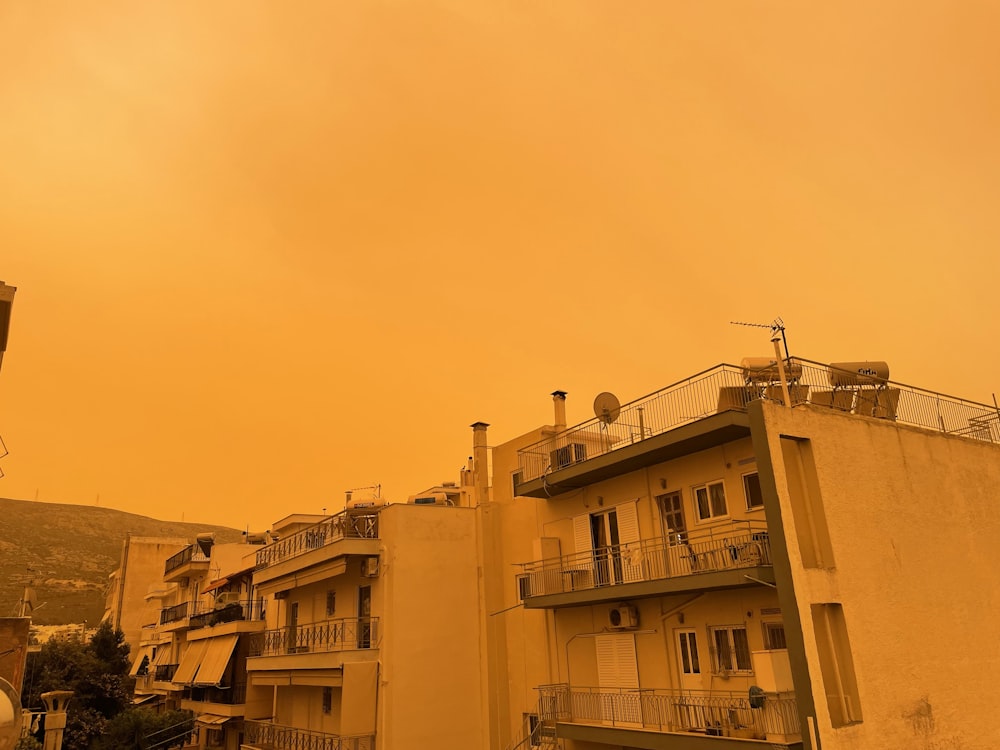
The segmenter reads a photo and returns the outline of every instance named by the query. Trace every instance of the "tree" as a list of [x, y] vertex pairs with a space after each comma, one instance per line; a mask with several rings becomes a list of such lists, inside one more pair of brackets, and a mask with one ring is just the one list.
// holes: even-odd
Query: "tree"
[[163, 750], [184, 747], [194, 727], [194, 715], [187, 711], [169, 711], [162, 713], [142, 708], [131, 708], [119, 714], [107, 723], [104, 733], [91, 746], [91, 750]]
[[92, 740], [105, 732], [108, 721], [131, 705], [132, 682], [129, 676], [129, 648], [121, 631], [115, 631], [105, 622], [95, 632], [88, 644], [77, 640], [51, 641], [43, 645], [40, 652], [29, 654], [26, 667], [25, 688], [21, 704], [29, 708], [38, 708], [42, 706], [41, 694], [53, 690], [71, 690], [74, 694], [68, 705], [66, 726], [63, 744], [64, 750], [88, 750]]

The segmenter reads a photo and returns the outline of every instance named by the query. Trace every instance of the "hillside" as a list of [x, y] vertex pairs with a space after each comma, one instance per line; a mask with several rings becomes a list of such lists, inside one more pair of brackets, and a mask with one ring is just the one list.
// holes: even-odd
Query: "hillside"
[[33, 614], [35, 624], [50, 625], [88, 622], [92, 627], [99, 622], [103, 614], [108, 576], [119, 564], [125, 535], [194, 538], [197, 533], [214, 531], [219, 542], [236, 542], [242, 539], [241, 532], [230, 528], [192, 523], [168, 522], [102, 507], [26, 501], [0, 498], [0, 528], [4, 529], [0, 542], [0, 616], [14, 615], [26, 584], [32, 582], [37, 595], [38, 607]]

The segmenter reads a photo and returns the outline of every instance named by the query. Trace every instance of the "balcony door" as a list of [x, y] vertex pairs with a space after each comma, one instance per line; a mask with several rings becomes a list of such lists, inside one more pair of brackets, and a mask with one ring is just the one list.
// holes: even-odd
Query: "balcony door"
[[676, 630], [677, 660], [679, 672], [679, 684], [682, 690], [699, 690], [703, 688], [701, 661], [697, 632], [693, 629]]
[[595, 586], [613, 585], [631, 581], [644, 580], [643, 573], [636, 506], [636, 502], [626, 502], [604, 511], [574, 517], [574, 534], [577, 553], [592, 553]]
[[601, 716], [602, 723], [618, 726], [642, 726], [638, 671], [634, 633], [616, 633], [595, 636]]
[[358, 628], [357, 632], [358, 642], [357, 647], [360, 649], [366, 649], [371, 647], [371, 586], [360, 586], [358, 597]]

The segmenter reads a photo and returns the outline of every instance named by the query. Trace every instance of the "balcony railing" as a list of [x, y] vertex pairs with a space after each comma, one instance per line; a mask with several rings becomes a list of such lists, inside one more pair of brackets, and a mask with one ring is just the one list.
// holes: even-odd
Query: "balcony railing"
[[265, 546], [256, 552], [256, 568], [260, 569], [298, 556], [345, 538], [378, 539], [378, 513], [346, 510], [281, 540]]
[[164, 571], [164, 575], [168, 575], [173, 571], [190, 562], [207, 562], [209, 559], [201, 550], [197, 545], [190, 545], [166, 560]]
[[155, 673], [155, 681], [160, 682], [168, 682], [172, 680], [179, 664], [162, 664], [160, 665], [156, 665], [154, 675]]
[[198, 603], [196, 614], [192, 614], [189, 623], [192, 629], [207, 627], [226, 622], [263, 619], [263, 602], [260, 600], [231, 602], [221, 605], [214, 603]]
[[187, 699], [193, 701], [231, 705], [238, 705], [246, 703], [247, 683], [241, 682], [229, 687], [192, 687], [187, 692]]
[[372, 648], [378, 646], [378, 617], [336, 619], [313, 623], [286, 627], [255, 634], [249, 640], [249, 656], [265, 656], [304, 653], [317, 653]]
[[[608, 423], [597, 417], [520, 450], [516, 482], [523, 483], [538, 479], [552, 471], [599, 456], [709, 416], [729, 410], [745, 411], [747, 404], [756, 399], [783, 400], [776, 368], [764, 375], [731, 365], [722, 364], [622, 406], [617, 420]], [[792, 403], [810, 403], [858, 415], [888, 419], [900, 423], [991, 442], [1000, 442], [1000, 412], [994, 407], [875, 377], [855, 376], [855, 385], [834, 385], [845, 381], [844, 374], [818, 362], [793, 357], [786, 369]]]
[[246, 721], [244, 725], [244, 743], [259, 748], [278, 750], [374, 750], [375, 744], [374, 735], [346, 736], [311, 731], [273, 724], [268, 722]]
[[796, 700], [793, 694], [770, 694], [752, 697], [747, 693], [724, 691], [698, 691], [655, 689], [612, 689], [555, 684], [539, 686], [540, 720], [579, 723], [589, 723], [666, 732], [696, 732], [717, 736], [735, 736], [750, 739], [765, 739], [790, 738], [801, 734]]
[[672, 541], [659, 538], [614, 546], [522, 564], [522, 573], [518, 575], [520, 593], [523, 598], [637, 582], [650, 581], [735, 569], [772, 565], [769, 536], [764, 524], [741, 521], [717, 526], [702, 531], [677, 535]]
[[165, 608], [160, 611], [160, 624], [163, 625], [179, 621], [189, 617], [192, 612], [196, 609], [196, 602], [180, 602], [182, 603]]

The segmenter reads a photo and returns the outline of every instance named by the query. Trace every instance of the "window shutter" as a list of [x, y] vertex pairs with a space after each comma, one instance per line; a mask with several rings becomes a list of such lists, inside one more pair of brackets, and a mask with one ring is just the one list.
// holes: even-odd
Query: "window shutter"
[[590, 552], [593, 548], [592, 544], [591, 519], [589, 514], [584, 514], [573, 517], [573, 530], [576, 553]]
[[624, 545], [640, 541], [640, 535], [638, 521], [637, 505], [636, 501], [631, 501], [616, 506], [619, 538], [620, 544]]
[[599, 687], [605, 688], [638, 689], [639, 684], [634, 634], [610, 634], [596, 637], [598, 680]]

